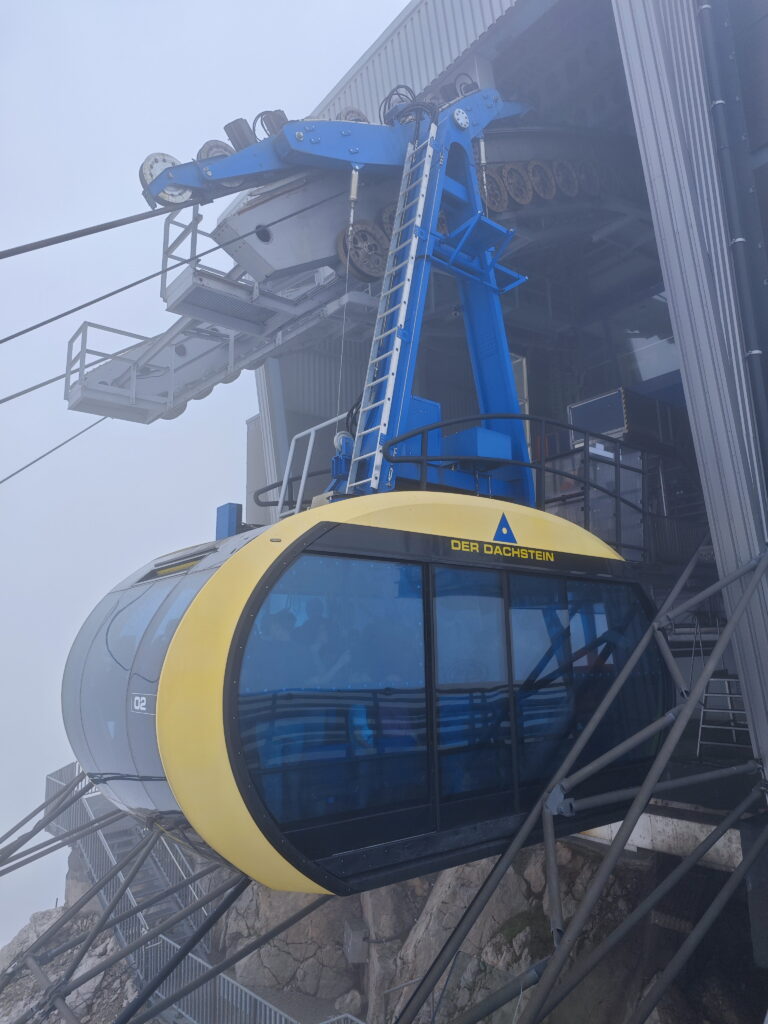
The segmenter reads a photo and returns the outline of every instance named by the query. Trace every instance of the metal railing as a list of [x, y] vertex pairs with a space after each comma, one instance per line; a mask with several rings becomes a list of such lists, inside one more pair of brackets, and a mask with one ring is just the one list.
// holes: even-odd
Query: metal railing
[[[536, 507], [576, 523], [600, 537], [631, 561], [680, 564], [692, 556], [707, 525], [697, 504], [689, 514], [674, 514], [665, 479], [685, 465], [675, 454], [653, 452], [618, 438], [540, 416], [502, 413], [466, 416], [425, 425], [386, 441], [382, 448], [386, 462], [414, 468], [403, 475], [414, 486], [424, 490], [439, 484], [439, 471], [457, 467], [474, 474], [476, 495], [493, 496], [494, 481], [509, 479], [510, 469], [533, 473]], [[309, 480], [324, 475], [330, 480], [329, 470], [311, 468], [318, 433], [336, 426], [347, 417], [345, 413], [299, 433], [292, 439], [283, 479], [253, 493], [257, 506], [277, 508], [278, 519], [304, 510], [312, 503], [306, 487]], [[472, 425], [485, 425], [500, 421], [521, 421], [526, 425], [532, 456], [528, 460], [433, 454], [436, 433], [446, 437]], [[299, 470], [296, 458], [306, 440], [304, 462]], [[276, 501], [266, 496], [278, 492]]]
[[[191, 1024], [286, 1024], [300, 1024], [294, 1018], [226, 975], [222, 974], [200, 985], [173, 1006]], [[181, 947], [173, 939], [161, 934], [139, 946], [129, 957], [143, 985], [153, 978]], [[76, 846], [94, 883], [118, 863], [105, 832], [98, 830], [76, 841]], [[186, 985], [191, 984], [210, 970], [211, 964], [200, 956], [189, 954], [157, 989], [155, 999], [161, 999]], [[77, 801], [50, 825], [50, 831], [59, 835], [92, 821], [97, 817], [91, 805], [105, 799], [96, 792]], [[183, 852], [163, 837], [154, 847], [170, 885], [192, 874], [193, 870]], [[151, 930], [145, 916], [139, 911], [124, 921], [111, 926], [120, 945], [126, 947]], [[76, 777], [79, 767], [74, 763], [46, 776], [46, 798], [53, 797]], [[121, 872], [105, 884], [99, 895], [104, 906], [114, 897], [124, 880]], [[137, 906], [138, 902], [129, 887], [112, 912], [115, 917]], [[363, 1024], [351, 1015], [344, 1014], [328, 1019], [324, 1024]], [[187, 888], [186, 904], [190, 904], [204, 893], [202, 887], [192, 882]], [[202, 908], [189, 918], [197, 926], [205, 912]], [[119, 826], [126, 829], [125, 818]], [[133, 828], [141, 829], [137, 821]]]
[[[345, 412], [299, 433], [292, 438], [289, 448], [284, 476], [281, 482], [264, 488], [257, 492], [258, 496], [280, 488], [276, 506], [276, 517], [280, 519], [302, 510], [305, 505], [305, 497], [307, 480], [322, 473], [329, 477], [328, 470], [314, 471], [310, 469], [318, 434], [336, 427], [348, 416]], [[298, 450], [306, 438], [306, 445], [303, 464], [299, 474], [292, 475], [293, 466]], [[257, 504], [275, 507], [275, 502], [259, 502], [259, 497], [255, 497]], [[299, 486], [294, 499], [293, 492], [293, 484], [298, 482]]]
[[[188, 860], [179, 844], [162, 837], [152, 851], [152, 857], [166, 880], [169, 888], [191, 877], [196, 871]], [[179, 894], [183, 905], [189, 905], [204, 896], [204, 890], [200, 883], [194, 881], [187, 884]], [[208, 915], [208, 910], [205, 906], [191, 913], [188, 919], [194, 928], [198, 928]]]
[[[146, 361], [144, 350], [137, 354], [136, 348], [139, 344], [152, 342], [154, 338], [136, 333], [85, 321], [68, 340], [65, 373], [65, 398], [75, 386], [84, 386], [86, 382], [86, 371], [109, 360], [124, 364], [125, 370], [119, 377], [119, 383], [101, 383], [98, 387], [106, 392], [127, 393], [131, 401], [135, 401], [138, 376], [140, 366], [143, 373], [165, 373], [168, 367]], [[89, 341], [89, 330], [102, 332], [130, 340], [130, 344], [116, 351], [106, 351], [102, 348], [94, 348]]]
[[[204, 983], [174, 1004], [174, 1009], [194, 1024], [284, 1024], [300, 1024], [296, 1020], [226, 975], [221, 975], [211, 981]], [[165, 936], [160, 937], [140, 948], [135, 955], [137, 970], [143, 980], [154, 977], [181, 947]], [[156, 994], [160, 998], [194, 982], [208, 971], [211, 965], [200, 957], [190, 953], [159, 987]]]
[[[119, 862], [108, 843], [103, 830], [99, 829], [78, 840], [75, 845], [80, 853], [93, 881], [105, 875]], [[92, 822], [97, 816], [92, 809], [92, 802], [104, 800], [97, 792], [84, 796], [72, 805], [48, 827], [55, 836]], [[143, 913], [139, 912], [113, 928], [120, 945], [126, 946], [145, 932], [150, 929]], [[74, 763], [46, 777], [46, 799], [54, 796], [57, 789], [62, 789], [77, 774], [78, 766]], [[100, 895], [104, 906], [116, 894], [123, 880], [119, 874], [106, 883]], [[128, 889], [114, 908], [115, 917], [134, 908], [138, 902]]]
[[[166, 302], [170, 275], [175, 271], [198, 263], [198, 236], [204, 236], [216, 244], [216, 241], [210, 233], [204, 231], [199, 227], [204, 217], [199, 211], [199, 205], [189, 208], [189, 219], [186, 223], [182, 218], [188, 210], [170, 212], [164, 221], [162, 256], [160, 282], [160, 297]], [[178, 255], [176, 251], [187, 243], [184, 255]], [[176, 233], [171, 235], [175, 227]]]

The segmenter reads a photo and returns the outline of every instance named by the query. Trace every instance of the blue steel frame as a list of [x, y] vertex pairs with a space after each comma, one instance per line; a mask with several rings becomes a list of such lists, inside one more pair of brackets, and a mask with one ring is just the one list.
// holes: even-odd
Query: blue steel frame
[[[514, 233], [484, 216], [473, 145], [492, 121], [521, 115], [527, 109], [520, 104], [504, 101], [494, 90], [481, 90], [439, 109], [435, 137], [430, 143], [434, 149], [422, 221], [412, 229], [417, 234], [417, 259], [411, 269], [410, 299], [404, 327], [398, 331], [400, 350], [386, 434], [371, 429], [381, 415], [381, 406], [365, 413], [368, 444], [378, 446], [412, 428], [413, 382], [429, 279], [432, 269], [454, 276], [457, 282], [480, 413], [520, 413], [520, 409], [502, 314], [501, 296], [527, 279], [499, 263]], [[145, 188], [146, 201], [155, 206], [160, 192], [169, 187], [191, 189], [193, 200], [204, 203], [235, 191], [227, 182], [238, 178], [237, 190], [284, 177], [302, 167], [352, 169], [374, 175], [404, 168], [408, 143], [422, 135], [429, 116], [418, 110], [401, 124], [395, 108], [393, 124], [376, 125], [353, 122], [313, 121], [288, 122], [277, 134], [229, 156], [177, 165], [162, 172]], [[523, 422], [512, 419], [490, 422], [460, 438], [449, 438], [458, 460], [454, 468], [432, 470], [434, 484], [477, 489], [477, 470], [471, 458], [484, 459], [489, 492], [534, 506], [533, 474], [525, 467], [499, 468], [491, 485], [487, 459], [497, 455], [501, 461], [530, 461]], [[387, 463], [377, 483], [358, 487], [350, 484], [350, 494], [393, 489], [399, 474], [406, 478], [413, 470]], [[437, 231], [441, 211], [447, 223], [447, 235]]]

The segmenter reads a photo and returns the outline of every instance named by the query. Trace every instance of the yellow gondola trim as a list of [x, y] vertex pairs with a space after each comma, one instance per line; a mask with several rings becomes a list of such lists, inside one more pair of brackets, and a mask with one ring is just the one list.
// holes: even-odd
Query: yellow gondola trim
[[[517, 548], [570, 553], [613, 559], [620, 558], [611, 548], [573, 523], [534, 509], [471, 496], [428, 492], [398, 492], [343, 500], [283, 520], [253, 538], [225, 561], [195, 597], [172, 638], [160, 676], [157, 705], [157, 739], [162, 762], [173, 794], [188, 820], [210, 846], [247, 875], [274, 889], [317, 893], [326, 891], [306, 876], [275, 849], [256, 824], [242, 798], [229, 761], [223, 722], [223, 700], [226, 667], [235, 628], [256, 585], [290, 544], [322, 522], [343, 523], [429, 535], [481, 545], [491, 543], [501, 516], [505, 514], [514, 532]], [[510, 563], [522, 568], [527, 562], [510, 558]], [[446, 543], [446, 556], [450, 557], [451, 544]]]

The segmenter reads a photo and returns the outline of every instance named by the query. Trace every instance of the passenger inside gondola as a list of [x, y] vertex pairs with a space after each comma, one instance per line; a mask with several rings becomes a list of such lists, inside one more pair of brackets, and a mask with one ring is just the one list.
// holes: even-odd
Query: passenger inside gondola
[[[255, 614], [245, 645], [239, 682], [240, 736], [248, 772], [266, 807], [282, 828], [318, 853], [431, 831], [456, 828], [510, 814], [529, 804], [557, 768], [645, 629], [649, 617], [634, 588], [620, 581], [575, 578], [552, 573], [410, 563], [308, 553], [298, 558], [272, 587]], [[648, 650], [581, 757], [586, 762], [655, 718], [667, 697], [655, 680], [664, 676], [656, 652]], [[630, 753], [629, 759], [648, 756], [646, 747]]]
[[[300, 559], [275, 587], [257, 615], [245, 648], [240, 681], [241, 733], [254, 780], [275, 817], [284, 823], [316, 820], [390, 804], [413, 793], [416, 800], [426, 796], [426, 722], [420, 570], [416, 567], [317, 556]], [[273, 665], [277, 652], [291, 667]], [[288, 616], [296, 625], [287, 633]]]

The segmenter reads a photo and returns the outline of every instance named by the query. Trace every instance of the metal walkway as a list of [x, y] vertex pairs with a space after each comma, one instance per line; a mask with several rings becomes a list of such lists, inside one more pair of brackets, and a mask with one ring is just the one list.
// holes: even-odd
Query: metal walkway
[[[212, 966], [202, 953], [207, 953], [210, 927], [220, 917], [219, 910], [234, 890], [239, 895], [251, 882], [218, 862], [206, 861], [194, 850], [188, 859], [181, 844], [157, 829], [149, 830], [131, 816], [116, 810], [87, 780], [74, 762], [46, 778], [47, 829], [54, 838], [40, 845], [49, 849], [69, 845], [80, 854], [93, 886], [0, 976], [1, 991], [25, 968], [32, 971], [41, 983], [41, 1000], [12, 1024], [25, 1024], [46, 1008], [54, 1007], [67, 1024], [79, 1024], [79, 1019], [66, 1004], [66, 996], [97, 974], [128, 957], [142, 992], [151, 987], [148, 1013], [139, 1013], [143, 1005], [130, 1006], [115, 1020], [136, 1022], [159, 1020], [203, 1024], [302, 1024], [222, 972], [228, 964]], [[84, 936], [56, 945], [63, 927], [96, 898], [104, 910], [96, 925]], [[121, 949], [92, 969], [78, 975], [76, 970], [93, 942], [105, 930], [112, 931]], [[63, 977], [54, 982], [42, 973], [46, 964], [72, 949], [74, 958]], [[355, 1017], [345, 1014], [328, 1019], [324, 1024], [362, 1024]], [[211, 877], [217, 869], [226, 873], [225, 882], [214, 885]], [[223, 894], [221, 902], [211, 911], [212, 901]], [[22, 862], [27, 855], [15, 853]]]

